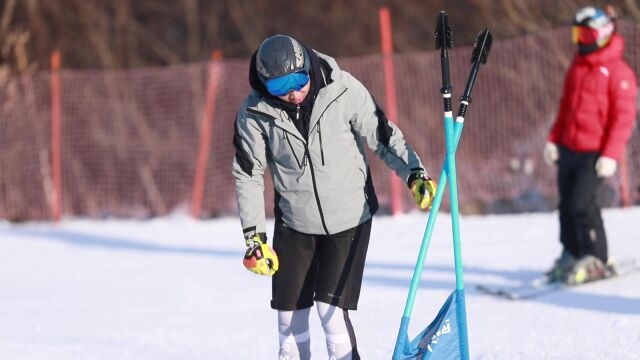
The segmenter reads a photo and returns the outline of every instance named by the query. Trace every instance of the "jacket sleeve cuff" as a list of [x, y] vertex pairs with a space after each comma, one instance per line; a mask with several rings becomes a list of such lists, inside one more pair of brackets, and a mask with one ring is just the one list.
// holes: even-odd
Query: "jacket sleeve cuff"
[[423, 168], [412, 168], [409, 176], [407, 179], [406, 183], [409, 188], [411, 188], [411, 184], [416, 180], [420, 178], [428, 177], [427, 173], [426, 172]]
[[244, 238], [247, 239], [253, 238], [254, 236], [258, 236], [263, 244], [267, 242], [267, 236], [265, 232], [257, 232], [255, 226], [251, 226], [243, 229]]

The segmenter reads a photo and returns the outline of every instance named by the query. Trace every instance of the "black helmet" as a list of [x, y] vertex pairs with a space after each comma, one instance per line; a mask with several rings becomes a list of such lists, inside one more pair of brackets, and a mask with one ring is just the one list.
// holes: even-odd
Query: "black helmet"
[[303, 70], [308, 73], [310, 68], [310, 62], [308, 54], [300, 42], [290, 36], [282, 35], [275, 35], [264, 40], [257, 51], [256, 60], [256, 68], [261, 79], [264, 82], [271, 79]]

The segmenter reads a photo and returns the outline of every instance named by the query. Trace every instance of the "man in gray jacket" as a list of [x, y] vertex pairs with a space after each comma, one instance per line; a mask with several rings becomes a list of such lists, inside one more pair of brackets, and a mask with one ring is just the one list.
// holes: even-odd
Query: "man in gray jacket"
[[[295, 39], [284, 34], [265, 39], [252, 58], [249, 71], [252, 90], [238, 112], [235, 124], [234, 144], [236, 152], [232, 171], [236, 180], [238, 208], [247, 248], [243, 264], [252, 272], [264, 275], [273, 275], [271, 307], [279, 311], [280, 359], [306, 359], [310, 358], [309, 313], [315, 301], [324, 331], [330, 359], [359, 359], [355, 338], [347, 312], [357, 308], [371, 226], [371, 219], [378, 206], [364, 149], [365, 142], [408, 185], [421, 209], [430, 207], [436, 188], [435, 182], [429, 178], [417, 154], [405, 141], [400, 130], [387, 119], [366, 88], [350, 74], [340, 69], [334, 59], [314, 51]], [[267, 166], [271, 171], [275, 192], [275, 223], [273, 250], [267, 245], [263, 175]]]

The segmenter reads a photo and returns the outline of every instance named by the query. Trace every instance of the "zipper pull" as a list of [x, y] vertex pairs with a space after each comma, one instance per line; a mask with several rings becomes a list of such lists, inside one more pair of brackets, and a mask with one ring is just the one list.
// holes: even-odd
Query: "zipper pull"
[[300, 106], [298, 103], [296, 111], [296, 120], [299, 120], [300, 112]]
[[309, 157], [310, 156], [308, 147], [305, 144], [305, 150], [303, 160], [303, 168], [307, 166]]

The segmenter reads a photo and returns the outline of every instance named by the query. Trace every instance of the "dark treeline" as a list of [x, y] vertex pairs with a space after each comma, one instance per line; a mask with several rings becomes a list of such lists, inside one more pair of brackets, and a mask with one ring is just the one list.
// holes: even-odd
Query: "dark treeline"
[[225, 57], [248, 57], [264, 37], [277, 33], [290, 33], [317, 49], [335, 56], [352, 56], [379, 52], [378, 8], [388, 6], [392, 14], [394, 47], [397, 52], [423, 51], [433, 48], [434, 21], [438, 10], [447, 10], [457, 46], [470, 45], [478, 31], [485, 27], [491, 27], [497, 40], [570, 24], [573, 13], [581, 6], [613, 4], [621, 17], [635, 21], [640, 20], [640, 6], [637, 0], [599, 1], [565, 0], [469, 0], [465, 1], [425, 0], [326, 0], [293, 2], [284, 0], [0, 0], [0, 77], [28, 73], [48, 68], [50, 55], [56, 49], [61, 50], [64, 68], [125, 68], [176, 64], [207, 59], [213, 50], [221, 50]]

